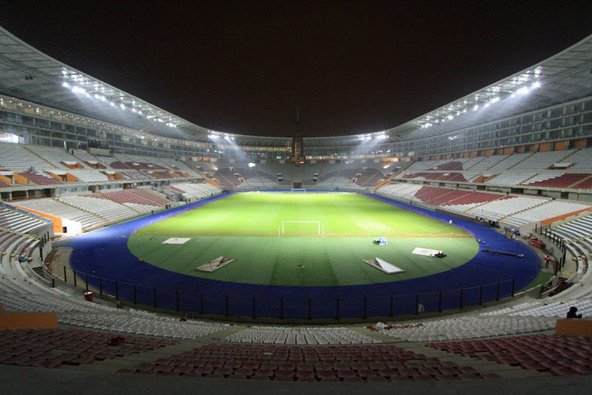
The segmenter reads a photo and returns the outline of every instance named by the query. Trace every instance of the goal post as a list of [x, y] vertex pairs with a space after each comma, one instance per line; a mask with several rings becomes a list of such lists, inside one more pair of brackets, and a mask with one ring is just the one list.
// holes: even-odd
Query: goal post
[[322, 228], [321, 221], [313, 221], [291, 220], [282, 221], [280, 228], [280, 236], [322, 236], [323, 232]]

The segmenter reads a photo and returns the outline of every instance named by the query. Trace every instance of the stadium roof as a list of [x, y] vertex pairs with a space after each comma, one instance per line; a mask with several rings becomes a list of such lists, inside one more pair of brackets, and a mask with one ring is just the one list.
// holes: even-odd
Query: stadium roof
[[[168, 137], [204, 141], [208, 141], [212, 131], [197, 125], [64, 64], [37, 50], [0, 27], [0, 93], [88, 117]], [[384, 131], [374, 131], [384, 136], [385, 142], [423, 138], [452, 132], [456, 130], [588, 96], [592, 94], [592, 35], [550, 58], [408, 122]], [[284, 146], [290, 142], [287, 137], [264, 137], [233, 134], [238, 145]], [[359, 136], [306, 138], [306, 144], [316, 146], [349, 145], [355, 142]]]

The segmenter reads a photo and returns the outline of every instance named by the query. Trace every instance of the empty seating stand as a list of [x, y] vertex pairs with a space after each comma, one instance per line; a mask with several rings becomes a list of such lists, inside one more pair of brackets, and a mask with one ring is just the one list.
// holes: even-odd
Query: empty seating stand
[[560, 173], [540, 173], [536, 176], [526, 182], [527, 185], [532, 186], [537, 186], [553, 188], [580, 188], [586, 185], [582, 182], [592, 176], [587, 173]]
[[492, 376], [479, 373], [476, 369], [405, 350], [392, 345], [370, 346], [287, 346], [265, 345], [217, 345], [213, 344], [200, 347], [176, 356], [158, 359], [153, 362], [140, 364], [132, 372], [138, 374], [148, 374], [216, 378], [235, 378], [257, 380], [298, 381], [310, 382], [321, 381], [369, 382], [376, 381], [407, 381], [477, 379]]
[[136, 353], [148, 351], [174, 344], [175, 342], [170, 340], [129, 336], [114, 340], [115, 335], [107, 333], [76, 329], [55, 329], [51, 330], [23, 330], [3, 331], [0, 340], [0, 363], [13, 365], [52, 368], [56, 368], [65, 365], [82, 365], [113, 358], [122, 357]]
[[310, 344], [314, 345], [329, 344], [358, 344], [375, 343], [379, 341], [367, 336], [347, 329], [342, 327], [299, 328], [273, 327], [263, 327], [255, 326], [226, 337], [225, 340], [232, 342], [245, 343], [287, 344]]
[[488, 360], [503, 364], [522, 367], [524, 369], [546, 372], [559, 376], [572, 375], [587, 375], [592, 374], [592, 337], [567, 337], [536, 335], [529, 335], [496, 339], [456, 342], [447, 342], [428, 344], [433, 348], [475, 358]]

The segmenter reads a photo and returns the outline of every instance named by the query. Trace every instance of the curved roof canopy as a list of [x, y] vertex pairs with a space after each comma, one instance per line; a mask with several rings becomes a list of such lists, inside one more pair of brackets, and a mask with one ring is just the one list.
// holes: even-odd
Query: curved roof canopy
[[[195, 124], [64, 64], [37, 50], [0, 27], [0, 92], [7, 95], [107, 122], [168, 137], [201, 141], [211, 141], [215, 133], [233, 137], [238, 145], [263, 146], [285, 146], [290, 144], [290, 137], [265, 137], [217, 133]], [[539, 63], [401, 125], [382, 131], [375, 131], [366, 135], [317, 138], [305, 138], [305, 144], [311, 146], [343, 146], [357, 144], [360, 139], [375, 137], [391, 142], [429, 137], [452, 132], [456, 130], [588, 96], [592, 94], [592, 35], [567, 49]], [[411, 94], [426, 95], [424, 91]]]

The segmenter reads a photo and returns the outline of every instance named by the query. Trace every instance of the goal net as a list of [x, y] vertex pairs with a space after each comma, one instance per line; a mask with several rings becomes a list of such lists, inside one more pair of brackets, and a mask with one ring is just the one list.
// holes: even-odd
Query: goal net
[[279, 232], [280, 236], [304, 237], [319, 236], [323, 236], [321, 221], [299, 221], [293, 220], [291, 221], [282, 221]]

